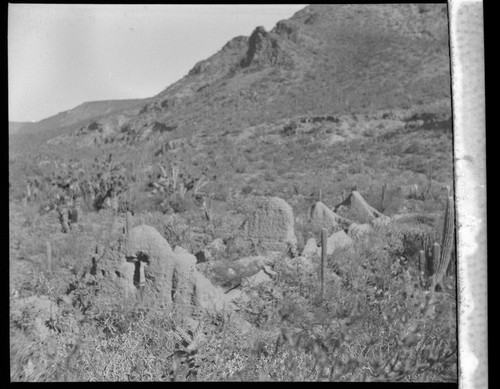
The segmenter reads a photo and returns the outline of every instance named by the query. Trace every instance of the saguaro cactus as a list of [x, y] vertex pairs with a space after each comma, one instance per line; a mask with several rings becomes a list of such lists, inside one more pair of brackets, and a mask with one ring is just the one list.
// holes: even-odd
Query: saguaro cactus
[[438, 267], [435, 271], [433, 279], [433, 288], [438, 286], [442, 288], [443, 280], [450, 262], [453, 243], [454, 233], [454, 212], [453, 197], [449, 195], [447, 199], [442, 239], [442, 249]]
[[126, 216], [126, 233], [128, 234], [133, 226], [133, 222], [132, 215], [130, 211], [127, 211]]
[[426, 257], [425, 252], [424, 250], [420, 250], [419, 255], [419, 271], [420, 285], [423, 287], [425, 285], [426, 267]]
[[441, 254], [441, 247], [439, 243], [435, 242], [433, 245], [433, 249], [432, 268], [432, 274], [435, 274], [437, 271], [439, 267], [440, 260]]
[[321, 271], [320, 275], [321, 279], [321, 297], [323, 300], [324, 296], [324, 290], [326, 266], [327, 252], [327, 229], [323, 228], [322, 230], [321, 237]]
[[46, 244], [46, 254], [47, 268], [49, 273], [53, 272], [52, 271], [52, 254], [51, 245], [50, 241], [47, 241]]
[[206, 221], [210, 221], [212, 217], [212, 202], [211, 198], [207, 197], [204, 200], [203, 204], [203, 208], [205, 216], [205, 218], [208, 220]]
[[381, 200], [380, 212], [384, 212], [385, 210], [385, 197], [387, 186], [387, 184], [385, 183], [382, 185]]

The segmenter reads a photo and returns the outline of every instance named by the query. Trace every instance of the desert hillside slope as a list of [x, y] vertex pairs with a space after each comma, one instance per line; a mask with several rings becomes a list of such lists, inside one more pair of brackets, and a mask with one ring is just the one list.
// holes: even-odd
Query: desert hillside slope
[[449, 110], [450, 88], [449, 56], [446, 5], [391, 4], [387, 5], [314, 5], [297, 12], [291, 19], [280, 21], [270, 32], [258, 26], [249, 37], [235, 37], [214, 55], [196, 64], [187, 75], [145, 103], [137, 114], [127, 115], [120, 113], [108, 115], [79, 129], [77, 133], [68, 134], [56, 142], [90, 144], [118, 141], [133, 143], [168, 132], [178, 135], [203, 132], [210, 133], [231, 131], [298, 115], [334, 115], [345, 112], [370, 113], [390, 109], [422, 108], [441, 103], [445, 112]]
[[352, 381], [458, 382], [456, 257], [454, 252], [453, 145], [446, 5], [310, 5], [268, 31], [258, 26], [249, 37], [235, 37], [209, 58], [198, 62], [184, 77], [149, 99], [126, 102], [91, 102], [38, 123], [38, 130], [9, 135], [9, 228], [10, 376], [12, 381]]
[[141, 104], [145, 103], [148, 99], [129, 99], [127, 100], [111, 100], [86, 102], [81, 104], [76, 107], [41, 120], [37, 122], [32, 122], [20, 123], [16, 132], [23, 133], [34, 133], [78, 125], [82, 126], [90, 119], [101, 117], [121, 111], [133, 108]]

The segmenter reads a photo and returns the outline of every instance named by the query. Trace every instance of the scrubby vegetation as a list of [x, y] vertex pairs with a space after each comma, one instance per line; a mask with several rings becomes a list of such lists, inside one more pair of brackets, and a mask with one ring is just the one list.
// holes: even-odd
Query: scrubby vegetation
[[[12, 381], [359, 381], [457, 382], [456, 284], [454, 254], [436, 291], [431, 276], [434, 272], [433, 242], [441, 243], [448, 196], [453, 195], [453, 161], [447, 32], [442, 5], [433, 9], [429, 20], [427, 6], [359, 8], [354, 5], [333, 9], [314, 6], [277, 25], [271, 35], [258, 28], [250, 38], [236, 38], [213, 57], [196, 65], [188, 76], [136, 109], [124, 126], [112, 116], [99, 117], [83, 126], [49, 129], [35, 133], [13, 134], [9, 140], [9, 165], [10, 377]], [[138, 293], [139, 298], [127, 298], [96, 275], [96, 265], [132, 224], [153, 226], [172, 248], [180, 246], [197, 257], [196, 270], [233, 299], [231, 309], [221, 312], [198, 311], [188, 316], [178, 306], [168, 310], [158, 301]], [[369, 225], [370, 232], [324, 257], [324, 275], [319, 254], [299, 255], [312, 237], [319, 243], [321, 230], [310, 223], [310, 208], [319, 200], [332, 210], [355, 189], [369, 204], [391, 222]], [[266, 255], [241, 238], [240, 226], [255, 209], [259, 196], [277, 196], [292, 206], [296, 247]], [[254, 56], [247, 42], [262, 39], [261, 54]], [[330, 228], [347, 231], [349, 226], [340, 223]], [[357, 221], [348, 211], [340, 216]], [[219, 249], [209, 249], [209, 244], [218, 241]], [[112, 127], [111, 134], [102, 130], [104, 125]]]

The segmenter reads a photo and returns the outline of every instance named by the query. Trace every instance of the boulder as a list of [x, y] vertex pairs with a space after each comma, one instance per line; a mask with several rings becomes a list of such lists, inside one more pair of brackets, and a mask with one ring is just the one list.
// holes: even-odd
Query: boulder
[[282, 199], [277, 197], [272, 197], [268, 198], [262, 198], [257, 201], [257, 209], [245, 220], [240, 228], [239, 234], [248, 245], [254, 248], [257, 252], [262, 253], [273, 251], [282, 251], [295, 250], [297, 246], [297, 239], [294, 232], [294, 217], [292, 207]]
[[356, 221], [360, 223], [367, 223], [371, 221], [376, 218], [383, 216], [379, 211], [369, 205], [359, 192], [353, 190], [350, 195], [342, 202], [335, 207], [334, 210], [336, 212], [348, 212], [350, 217], [351, 217]]
[[117, 250], [108, 250], [98, 264], [98, 269], [95, 273], [107, 279], [111, 279], [117, 287], [124, 291], [126, 295], [137, 295], [138, 290], [142, 290], [142, 297], [147, 296], [157, 299], [162, 305], [169, 306], [175, 304], [180, 306], [204, 309], [211, 311], [224, 309], [225, 301], [222, 291], [212, 285], [196, 268], [197, 258], [179, 245], [173, 250], [165, 239], [153, 227], [145, 225], [133, 227], [128, 234], [120, 240]]
[[[354, 240], [346, 234], [343, 230], [341, 230], [332, 234], [327, 240], [327, 254], [329, 255], [333, 253], [335, 249], [351, 245]], [[317, 250], [318, 255], [322, 255], [321, 254], [322, 249], [320, 245]]]
[[310, 238], [306, 243], [306, 245], [305, 245], [301, 255], [305, 257], [310, 257], [316, 254], [318, 250], [318, 247], [315, 238]]

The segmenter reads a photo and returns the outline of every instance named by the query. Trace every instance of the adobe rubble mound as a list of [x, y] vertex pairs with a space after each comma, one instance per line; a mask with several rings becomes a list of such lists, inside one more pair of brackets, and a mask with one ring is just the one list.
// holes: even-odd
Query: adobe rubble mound
[[95, 266], [93, 273], [102, 278], [110, 281], [127, 296], [140, 296], [156, 299], [161, 305], [169, 307], [176, 306], [187, 308], [200, 309], [212, 312], [224, 310], [227, 305], [221, 290], [217, 288], [196, 269], [196, 257], [178, 245], [174, 250], [155, 228], [145, 225], [133, 227], [119, 242], [116, 249], [108, 250], [100, 261]]
[[274, 251], [279, 251], [296, 250], [297, 246], [297, 239], [294, 232], [294, 217], [292, 207], [283, 199], [276, 197], [271, 197], [267, 198], [261, 198], [256, 201], [256, 210], [245, 220], [240, 229], [239, 236], [247, 244], [254, 247], [258, 253], [262, 253]]

